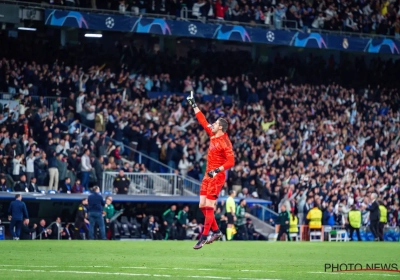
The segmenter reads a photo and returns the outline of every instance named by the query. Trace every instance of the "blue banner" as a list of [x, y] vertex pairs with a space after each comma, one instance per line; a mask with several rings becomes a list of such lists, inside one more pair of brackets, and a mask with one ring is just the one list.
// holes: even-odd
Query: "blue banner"
[[103, 15], [71, 11], [51, 10], [47, 9], [45, 12], [45, 25], [72, 27], [94, 30], [101, 30], [155, 34], [216, 39], [217, 40], [223, 40], [280, 45], [308, 48], [331, 49], [345, 51], [376, 53], [386, 53], [399, 55], [400, 41], [386, 38], [376, 38], [372, 39], [338, 35], [321, 34], [312, 32], [308, 33], [282, 30], [270, 30], [262, 28], [258, 28], [244, 27], [239, 25], [235, 26], [229, 26], [221, 24], [206, 24], [198, 22], [192, 22], [157, 19], [152, 19], [141, 17], [133, 17], [121, 15]]

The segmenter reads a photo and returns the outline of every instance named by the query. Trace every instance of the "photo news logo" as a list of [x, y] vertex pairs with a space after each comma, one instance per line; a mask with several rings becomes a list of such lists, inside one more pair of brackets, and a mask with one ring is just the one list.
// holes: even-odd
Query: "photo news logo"
[[324, 272], [339, 272], [370, 271], [382, 271], [389, 272], [400, 273], [400, 271], [398, 268], [398, 264], [394, 263], [367, 263], [363, 264], [359, 263], [325, 263], [324, 268]]

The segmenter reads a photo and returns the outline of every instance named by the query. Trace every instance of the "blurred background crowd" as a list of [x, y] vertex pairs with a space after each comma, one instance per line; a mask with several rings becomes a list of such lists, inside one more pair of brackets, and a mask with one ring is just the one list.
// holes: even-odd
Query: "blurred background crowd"
[[277, 28], [284, 28], [311, 29], [324, 32], [329, 31], [337, 31], [375, 34], [395, 36], [400, 39], [400, 16], [399, 1], [380, 0], [358, 1], [334, 1], [328, 0], [306, 1], [280, 1], [258, 0], [156, 0], [149, 1], [139, 0], [104, 1], [88, 0], [50, 0], [50, 4], [84, 8], [114, 10], [123, 13], [131, 13], [136, 15], [155, 14], [161, 14], [179, 18], [182, 17], [204, 21], [208, 20], [229, 21], [270, 26]]
[[[1, 191], [40, 191], [44, 185], [57, 192], [68, 193], [84, 192], [94, 185], [101, 185], [103, 171], [148, 172], [163, 172], [160, 166], [145, 158], [138, 163], [128, 146], [133, 146], [139, 152], [163, 163], [182, 175], [201, 181], [204, 175], [208, 142], [207, 136], [197, 123], [186, 102], [184, 93], [195, 91], [201, 109], [211, 123], [220, 116], [229, 119], [229, 133], [235, 152], [236, 166], [230, 170], [222, 196], [235, 189], [239, 198], [260, 198], [272, 201], [272, 209], [279, 213], [282, 201], [290, 200], [290, 209], [303, 217], [299, 223], [304, 223], [307, 210], [317, 203], [324, 209], [332, 206], [337, 216], [348, 211], [353, 204], [364, 210], [369, 204], [364, 198], [374, 191], [388, 210], [388, 223], [394, 226], [398, 225], [400, 157], [398, 152], [400, 115], [398, 110], [400, 98], [396, 78], [399, 62], [375, 57], [369, 61], [359, 58], [354, 61], [336, 61], [333, 56], [328, 59], [310, 54], [305, 57], [276, 55], [270, 62], [253, 61], [248, 53], [239, 51], [218, 52], [211, 48], [205, 53], [193, 50], [184, 58], [134, 47], [129, 41], [116, 42], [116, 53], [104, 60], [99, 45], [78, 65], [79, 55], [85, 53], [84, 46], [72, 56], [67, 56], [68, 48], [61, 50], [49, 48], [47, 57], [40, 52], [35, 56], [31, 47], [19, 40], [11, 39], [4, 43], [11, 47], [1, 49], [0, 86], [3, 96], [17, 102], [18, 106], [1, 105], [0, 123]], [[150, 92], [158, 92], [158, 98], [148, 98]], [[45, 47], [40, 43], [34, 47]], [[92, 55], [99, 51], [99, 57]], [[134, 159], [128, 162], [124, 158]]]

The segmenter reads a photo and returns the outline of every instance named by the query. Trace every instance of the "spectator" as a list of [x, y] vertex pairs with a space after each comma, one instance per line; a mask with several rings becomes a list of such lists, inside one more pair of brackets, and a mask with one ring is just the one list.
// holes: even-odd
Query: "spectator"
[[59, 190], [60, 193], [64, 193], [71, 194], [72, 192], [71, 180], [68, 176], [61, 185], [60, 189]]
[[254, 224], [252, 222], [251, 218], [246, 218], [246, 225], [248, 240], [258, 240], [260, 235], [260, 234], [255, 231]]
[[182, 157], [182, 158], [179, 162], [178, 168], [180, 169], [180, 174], [181, 172], [182, 176], [186, 176], [187, 174], [193, 167], [192, 163], [188, 161], [184, 153]]
[[28, 157], [26, 159], [26, 171], [27, 181], [30, 182], [31, 180], [31, 178], [35, 177], [35, 172], [34, 163], [36, 159], [34, 155], [34, 154], [33, 150]]
[[67, 176], [67, 161], [64, 157], [64, 154], [62, 153], [58, 153], [56, 159], [57, 167], [59, 175], [58, 180], [59, 178], [59, 185], [66, 180]]
[[198, 226], [196, 219], [194, 219], [187, 224], [186, 233], [187, 238], [194, 240], [198, 237], [198, 233], [195, 233], [195, 229], [199, 227]]
[[20, 239], [23, 240], [32, 240], [33, 238], [32, 233], [36, 231], [37, 225], [35, 224], [34, 223], [33, 227], [29, 227], [29, 221], [28, 219], [24, 219], [21, 230]]
[[196, 4], [195, 2], [192, 8], [192, 15], [194, 18], [198, 18], [202, 17], [202, 15], [201, 8], [206, 4], [205, 1], [206, 0], [198, 0]]
[[326, 226], [331, 226], [331, 227], [335, 225], [335, 218], [333, 208], [331, 204], [330, 204], [328, 208], [324, 211], [323, 216], [323, 225]]
[[21, 175], [20, 178], [19, 182], [15, 185], [14, 190], [16, 192], [29, 192], [29, 186], [27, 182], [26, 181], [26, 177], [25, 175]]
[[91, 164], [89, 154], [90, 156], [90, 150], [88, 149], [87, 148], [84, 152], [84, 154], [81, 159], [81, 181], [83, 186], [86, 191], [88, 191], [89, 187], [89, 183], [90, 173], [92, 170], [93, 169]]
[[6, 179], [5, 177], [1, 177], [0, 180], [0, 191], [5, 192], [9, 191], [9, 190], [6, 183]]
[[154, 216], [150, 216], [148, 221], [147, 230], [148, 237], [153, 240], [160, 240], [162, 239], [162, 235], [161, 235], [159, 226], [157, 222], [155, 221]]
[[28, 187], [30, 193], [31, 192], [41, 193], [41, 191], [40, 191], [36, 182], [37, 181], [35, 177], [33, 177], [30, 179], [30, 183]]
[[57, 240], [61, 239], [61, 233], [63, 232], [62, 228], [61, 219], [60, 217], [56, 217], [55, 221], [56, 222], [52, 224], [51, 231], [50, 239], [57, 239]]
[[[15, 155], [15, 157], [13, 160], [13, 173], [12, 171], [14, 181], [18, 181], [19, 179], [22, 166], [22, 162], [24, 157], [23, 154], [17, 154], [19, 155]], [[14, 147], [13, 150], [14, 150], [16, 145], [14, 142], [13, 147]], [[13, 155], [11, 156], [13, 159], [15, 151], [14, 153], [13, 151]]]
[[51, 155], [48, 160], [48, 164], [49, 178], [49, 190], [53, 190], [57, 191], [58, 190], [59, 178], [59, 173], [57, 160], [55, 151], [50, 151]]
[[72, 193], [83, 193], [84, 189], [84, 188], [81, 184], [80, 180], [78, 178], [75, 182], [74, 186], [72, 188]]
[[50, 239], [52, 234], [52, 229], [46, 227], [46, 221], [43, 219], [41, 219], [39, 223], [39, 225], [36, 229], [36, 238], [39, 239]]

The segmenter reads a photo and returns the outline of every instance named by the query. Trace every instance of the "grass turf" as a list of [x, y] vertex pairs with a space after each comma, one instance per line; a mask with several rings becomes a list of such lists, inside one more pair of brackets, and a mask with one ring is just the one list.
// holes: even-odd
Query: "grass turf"
[[396, 263], [400, 270], [400, 261], [399, 256], [400, 243], [371, 243], [365, 242], [343, 243], [277, 242], [273, 243], [265, 242], [216, 242], [197, 251], [192, 249], [194, 242], [161, 241], [155, 242], [66, 241], [0, 241], [0, 247], [1, 257], [0, 268], [1, 279], [121, 279], [125, 278], [146, 279], [236, 279], [249, 280], [272, 279], [379, 279], [384, 277], [388, 279], [400, 278], [400, 273], [367, 271], [363, 272], [329, 273], [324, 273], [324, 263], [360, 263], [364, 265], [368, 263]]

